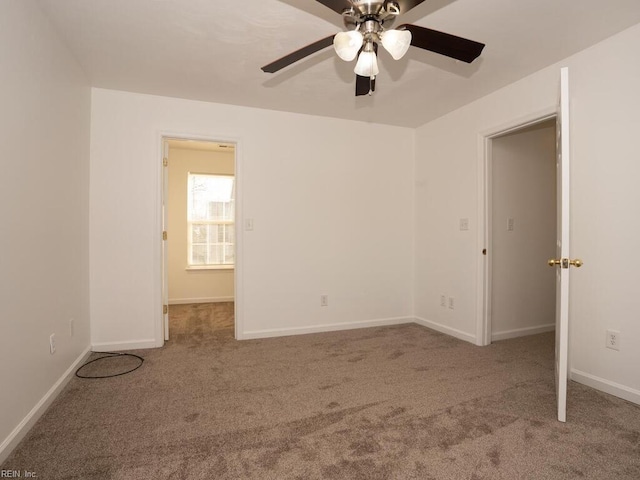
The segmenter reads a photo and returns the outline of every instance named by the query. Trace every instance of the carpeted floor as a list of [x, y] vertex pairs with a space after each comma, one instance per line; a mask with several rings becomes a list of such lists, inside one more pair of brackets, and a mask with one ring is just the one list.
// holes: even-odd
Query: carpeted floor
[[172, 307], [172, 340], [162, 349], [136, 351], [146, 359], [142, 367], [130, 374], [105, 380], [73, 380], [1, 468], [34, 471], [39, 479], [456, 479], [640, 479], [640, 407], [575, 383], [570, 384], [567, 424], [556, 422], [553, 380], [553, 333], [499, 342], [483, 349], [415, 325], [407, 325], [238, 342], [233, 339], [233, 304]]

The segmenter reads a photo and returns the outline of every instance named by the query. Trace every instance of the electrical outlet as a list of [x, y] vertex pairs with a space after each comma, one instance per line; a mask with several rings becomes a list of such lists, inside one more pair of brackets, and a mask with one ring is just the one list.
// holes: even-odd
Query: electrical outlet
[[465, 231], [469, 230], [469, 219], [467, 218], [460, 218], [459, 223], [459, 228], [461, 231]]
[[441, 307], [445, 307], [446, 305], [446, 296], [443, 294], [441, 294], [440, 297], [440, 305]]
[[55, 334], [51, 334], [50, 337], [50, 354], [54, 354], [56, 350], [56, 343]]
[[612, 349], [618, 351], [620, 350], [620, 331], [608, 330], [606, 332], [606, 342], [605, 344], [606, 348]]
[[72, 317], [69, 321], [69, 332], [71, 337], [73, 337], [75, 333], [75, 321]]
[[328, 306], [328, 301], [329, 303], [328, 296], [329, 295], [321, 295], [320, 298], [320, 306]]
[[453, 297], [449, 297], [448, 300], [448, 308], [450, 309], [454, 309], [454, 299]]

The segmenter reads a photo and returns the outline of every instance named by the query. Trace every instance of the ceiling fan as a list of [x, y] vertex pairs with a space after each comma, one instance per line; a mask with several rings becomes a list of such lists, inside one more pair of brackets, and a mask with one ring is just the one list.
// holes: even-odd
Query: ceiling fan
[[397, 60], [403, 57], [410, 45], [469, 63], [476, 59], [481, 53], [485, 45], [477, 42], [449, 34], [410, 24], [403, 24], [394, 29], [389, 29], [398, 17], [426, 0], [315, 0], [342, 15], [347, 30], [324, 38], [291, 53], [261, 68], [264, 72], [274, 73], [308, 56], [333, 44], [335, 51], [342, 60], [349, 61], [358, 58], [354, 71], [356, 75], [356, 96], [371, 94], [375, 91], [375, 80], [378, 73], [377, 54], [379, 43]]

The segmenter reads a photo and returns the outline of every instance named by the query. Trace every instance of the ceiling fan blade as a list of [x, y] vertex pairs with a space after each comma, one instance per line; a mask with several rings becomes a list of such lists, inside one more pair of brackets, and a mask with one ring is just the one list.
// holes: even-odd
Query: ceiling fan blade
[[412, 35], [411, 45], [423, 49], [427, 50], [459, 60], [470, 63], [480, 55], [485, 45], [481, 43], [477, 42], [434, 30], [410, 24], [405, 24], [398, 27], [398, 29], [405, 29], [410, 31]]
[[339, 14], [342, 14], [343, 10], [344, 10], [349, 8], [353, 6], [349, 0], [315, 0], [333, 10]]
[[397, 4], [398, 3], [400, 11], [400, 14], [404, 14], [408, 11], [412, 9], [425, 1], [426, 0], [395, 0]]
[[304, 47], [289, 54], [269, 64], [260, 68], [265, 72], [270, 73], [274, 73], [320, 50], [332, 45], [335, 34], [322, 39]]
[[370, 77], [356, 75], [356, 91], [355, 95], [358, 96], [367, 95], [371, 92], [375, 92], [375, 78], [371, 79]]

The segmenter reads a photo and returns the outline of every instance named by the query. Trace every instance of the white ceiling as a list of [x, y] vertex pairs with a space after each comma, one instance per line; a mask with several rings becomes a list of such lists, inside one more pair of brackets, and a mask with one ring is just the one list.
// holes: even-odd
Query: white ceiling
[[415, 48], [398, 62], [381, 50], [377, 90], [373, 96], [354, 97], [354, 63], [342, 62], [329, 47], [275, 74], [262, 73], [260, 67], [290, 52], [343, 29], [341, 16], [314, 0], [72, 0], [37, 0], [83, 67], [93, 86], [135, 92], [405, 126], [416, 127], [547, 66], [640, 22], [640, 0], [428, 0], [401, 17], [395, 24], [411, 23], [486, 43], [483, 54], [471, 65]]

